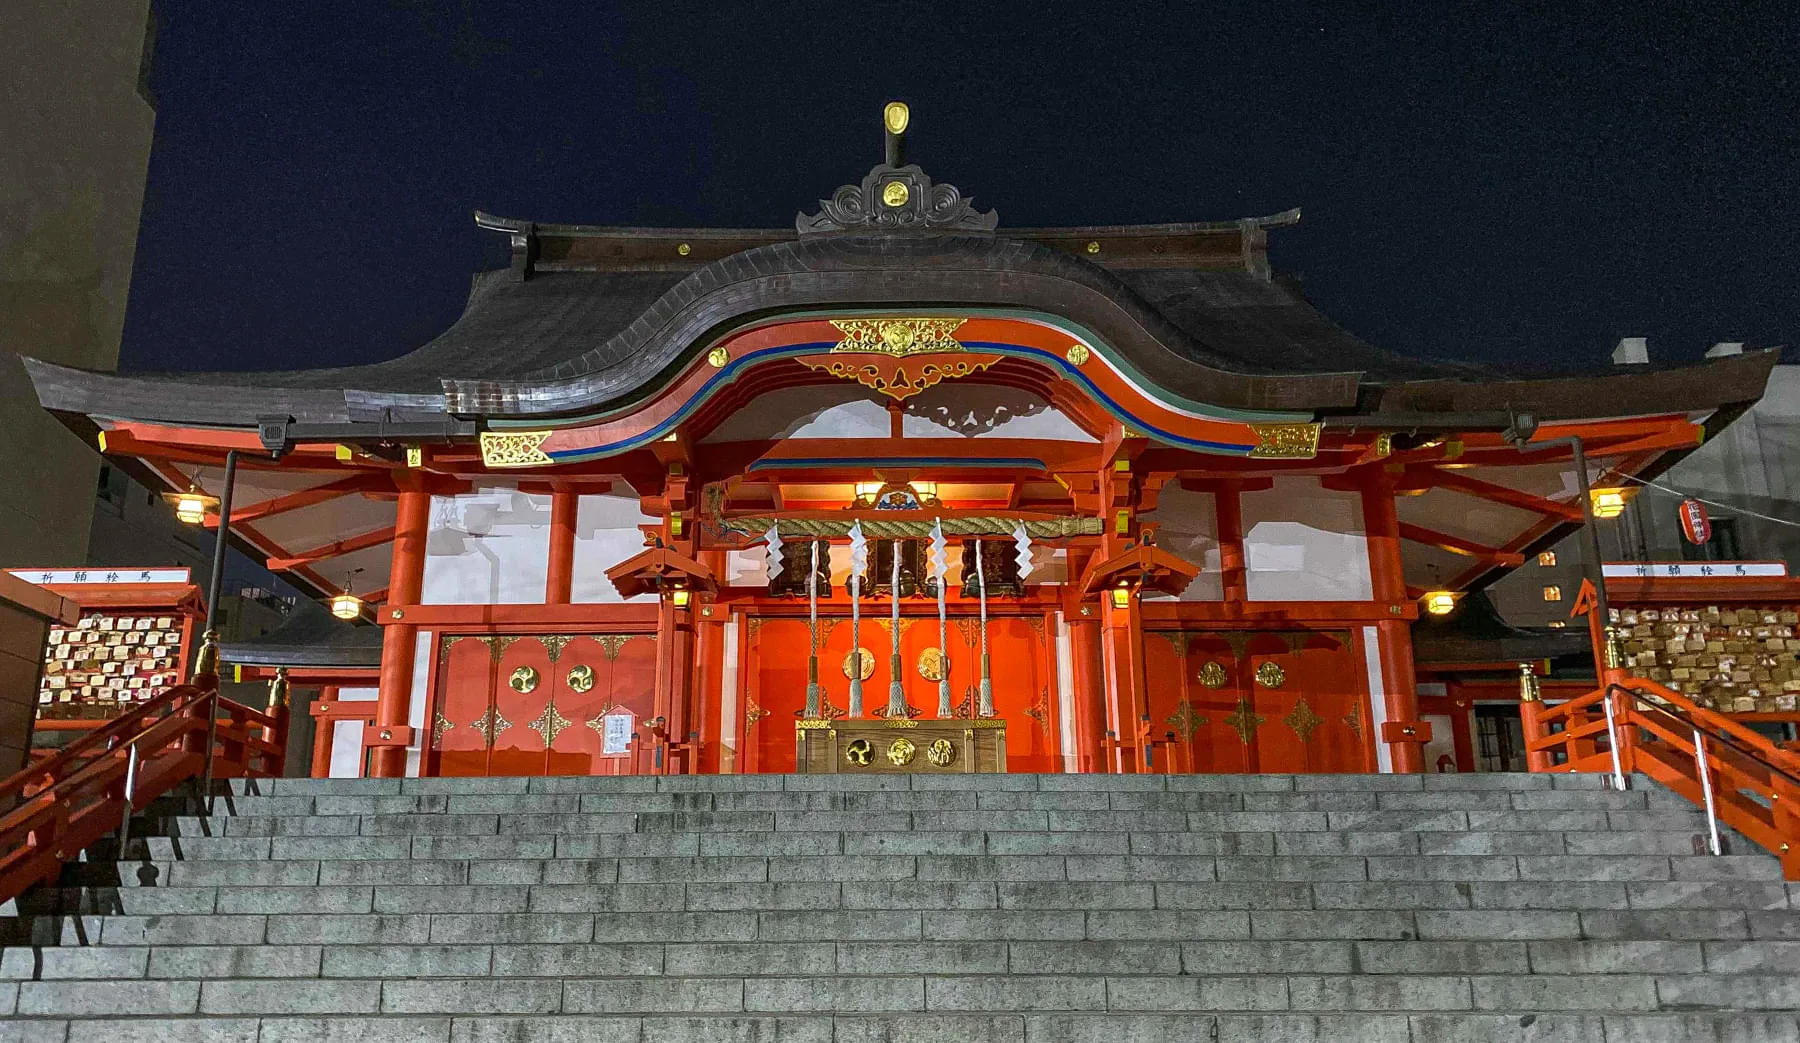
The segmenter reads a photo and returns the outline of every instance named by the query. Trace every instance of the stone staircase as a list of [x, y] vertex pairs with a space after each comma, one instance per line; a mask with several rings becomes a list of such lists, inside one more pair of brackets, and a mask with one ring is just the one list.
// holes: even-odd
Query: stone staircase
[[1181, 1041], [1800, 1040], [1800, 895], [1766, 854], [1695, 855], [1704, 817], [1645, 779], [1618, 793], [1600, 776], [1436, 775], [1430, 776], [803, 776], [267, 781], [237, 784], [207, 819], [170, 800], [141, 817], [126, 851], [98, 850], [0, 913], [0, 1040], [285, 1040], [699, 1043], [1177, 1043]]

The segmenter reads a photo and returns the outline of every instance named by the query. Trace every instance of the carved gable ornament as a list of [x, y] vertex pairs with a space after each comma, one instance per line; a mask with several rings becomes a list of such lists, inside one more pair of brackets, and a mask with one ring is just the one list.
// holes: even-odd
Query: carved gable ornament
[[821, 211], [815, 215], [797, 214], [796, 227], [800, 235], [843, 233], [965, 233], [992, 234], [998, 225], [996, 211], [978, 212], [953, 184], [934, 184], [918, 165], [893, 166], [881, 163], [872, 169], [859, 185], [851, 184], [838, 188], [829, 199], [820, 200]]

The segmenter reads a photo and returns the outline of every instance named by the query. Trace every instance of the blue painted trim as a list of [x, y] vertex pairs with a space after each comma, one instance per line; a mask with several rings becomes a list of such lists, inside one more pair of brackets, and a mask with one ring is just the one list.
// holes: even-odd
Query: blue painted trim
[[935, 457], [885, 457], [881, 458], [847, 457], [843, 458], [786, 458], [775, 460], [760, 460], [752, 463], [748, 470], [755, 471], [850, 465], [884, 467], [925, 467], [973, 468], [994, 466], [1031, 468], [1048, 471], [1047, 463], [1036, 458], [957, 458]]

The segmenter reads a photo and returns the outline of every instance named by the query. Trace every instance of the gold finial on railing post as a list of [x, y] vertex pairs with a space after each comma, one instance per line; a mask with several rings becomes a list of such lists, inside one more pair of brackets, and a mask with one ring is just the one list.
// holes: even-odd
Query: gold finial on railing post
[[219, 658], [219, 632], [215, 629], [208, 629], [203, 633], [201, 646], [196, 656], [192, 674], [194, 680], [206, 675], [217, 675]]
[[1605, 669], [1615, 671], [1622, 670], [1626, 668], [1625, 654], [1618, 627], [1610, 626], [1605, 627], [1604, 636]]
[[280, 708], [286, 708], [289, 703], [289, 681], [286, 667], [278, 667], [269, 685], [268, 704], [268, 709], [271, 713]]
[[1541, 689], [1539, 680], [1535, 674], [1533, 664], [1523, 661], [1520, 665], [1520, 698], [1522, 703], [1538, 703], [1541, 698]]

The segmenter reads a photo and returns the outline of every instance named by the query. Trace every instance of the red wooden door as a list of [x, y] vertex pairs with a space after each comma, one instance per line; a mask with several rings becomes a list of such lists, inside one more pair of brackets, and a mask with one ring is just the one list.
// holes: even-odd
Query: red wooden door
[[486, 776], [490, 738], [488, 730], [496, 667], [490, 642], [473, 635], [448, 636], [441, 647], [434, 713], [430, 723], [431, 745], [424, 772], [439, 776]]

